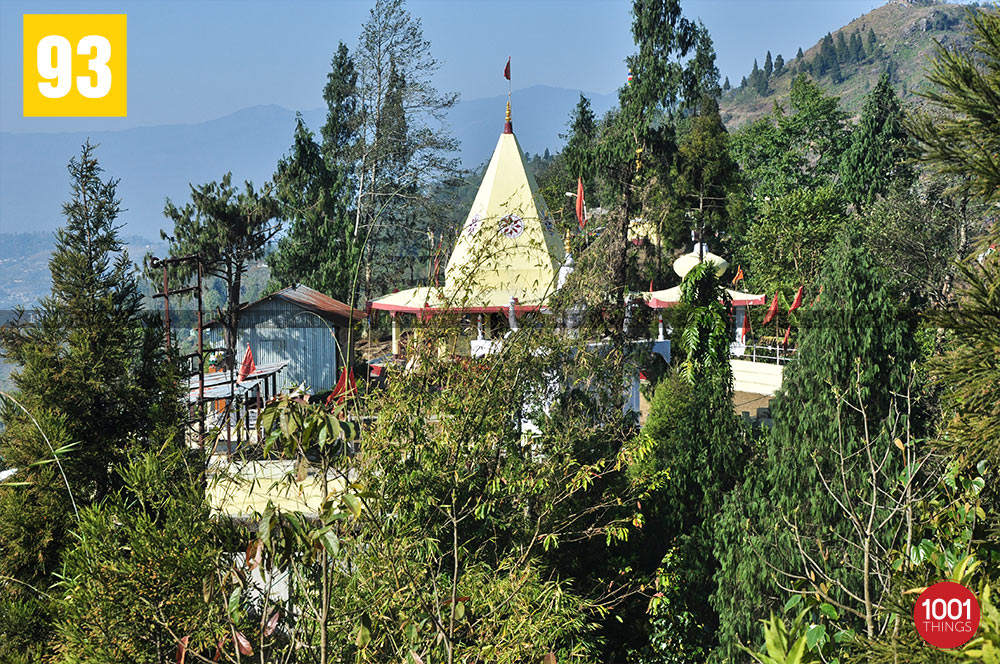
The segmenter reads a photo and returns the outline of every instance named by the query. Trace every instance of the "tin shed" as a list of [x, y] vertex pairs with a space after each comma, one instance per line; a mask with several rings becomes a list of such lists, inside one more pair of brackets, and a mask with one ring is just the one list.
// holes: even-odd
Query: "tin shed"
[[[236, 348], [237, 361], [249, 343], [258, 366], [286, 361], [289, 363], [279, 375], [278, 389], [286, 389], [303, 383], [309, 393], [316, 393], [330, 390], [336, 384], [340, 367], [353, 358], [353, 340], [348, 337], [351, 324], [365, 318], [364, 312], [303, 285], [295, 285], [242, 306]], [[208, 335], [210, 344], [217, 347], [223, 345], [222, 325], [215, 321], [209, 325]]]

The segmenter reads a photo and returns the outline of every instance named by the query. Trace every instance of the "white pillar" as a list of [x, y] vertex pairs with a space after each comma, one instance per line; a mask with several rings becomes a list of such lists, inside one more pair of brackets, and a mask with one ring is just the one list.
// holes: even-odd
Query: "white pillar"
[[396, 312], [391, 312], [390, 316], [392, 323], [392, 336], [391, 351], [394, 356], [399, 356], [400, 352], [399, 344], [400, 334], [400, 325], [399, 318]]

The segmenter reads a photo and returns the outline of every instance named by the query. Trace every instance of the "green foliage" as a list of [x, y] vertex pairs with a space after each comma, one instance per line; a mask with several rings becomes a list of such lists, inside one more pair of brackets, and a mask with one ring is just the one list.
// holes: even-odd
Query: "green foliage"
[[904, 127], [904, 112], [899, 100], [890, 84], [888, 75], [883, 74], [875, 88], [866, 98], [859, 123], [852, 133], [850, 145], [844, 153], [840, 166], [840, 181], [847, 197], [859, 212], [871, 205], [876, 197], [885, 195], [895, 186], [905, 187], [911, 184], [915, 175], [908, 162], [912, 152], [911, 140]]
[[178, 451], [140, 454], [120, 470], [123, 488], [102, 502], [82, 511], [73, 543], [66, 552], [60, 585], [65, 599], [59, 604], [57, 646], [64, 662], [161, 662], [176, 651], [181, 637], [189, 637], [188, 649], [207, 653], [226, 632], [219, 603], [213, 601], [212, 590], [221, 551], [198, 474], [192, 474]]
[[[886, 454], [896, 437], [907, 440], [919, 439], [922, 419], [918, 385], [913, 385], [910, 368], [918, 353], [912, 322], [901, 316], [871, 256], [856, 231], [847, 230], [828, 252], [818, 284], [823, 288], [819, 303], [803, 312], [803, 331], [795, 361], [785, 367], [782, 387], [773, 403], [774, 430], [764, 440], [758, 456], [763, 472], [748, 475], [744, 484], [731, 494], [720, 520], [716, 552], [721, 562], [713, 604], [720, 613], [720, 638], [724, 656], [733, 656], [732, 644], [749, 639], [753, 627], [744, 609], [748, 601], [757, 606], [756, 617], [777, 604], [779, 588], [814, 593], [851, 614], [844, 626], [859, 626], [872, 607], [861, 608], [854, 602], [870, 579], [861, 572], [861, 542], [868, 541], [873, 552], [889, 549], [900, 536], [901, 504], [905, 504], [913, 472], [896, 481], [906, 455]], [[844, 507], [839, 486], [849, 493], [887, 486], [866, 502], [880, 515], [877, 528], [856, 531], [857, 517]], [[884, 555], [868, 559], [873, 574], [887, 575], [890, 560]], [[868, 454], [878, 454], [875, 470], [859, 462]]]
[[762, 118], [735, 132], [731, 143], [733, 158], [740, 164], [748, 194], [759, 202], [767, 197], [776, 197], [804, 188], [812, 188], [831, 183], [838, 171], [842, 154], [848, 143], [845, 125], [846, 115], [839, 109], [837, 97], [825, 95], [822, 88], [805, 76], [800, 74], [791, 84], [790, 113], [777, 106], [773, 115]]
[[779, 290], [792, 294], [801, 284], [813, 289], [820, 275], [824, 253], [836, 235], [845, 226], [847, 218], [842, 200], [832, 186], [809, 190], [804, 189], [767, 201], [762, 205], [759, 217], [750, 223], [743, 240], [744, 244], [740, 254], [754, 289], [770, 293]]
[[641, 499], [645, 505], [646, 525], [643, 535], [662, 555], [657, 584], [659, 594], [649, 605], [654, 616], [651, 649], [661, 661], [690, 662], [701, 661], [716, 644], [717, 615], [704, 599], [716, 592], [714, 577], [719, 563], [709, 552], [714, 544], [713, 522], [727, 494], [741, 478], [745, 459], [745, 441], [733, 408], [732, 375], [729, 358], [727, 294], [716, 275], [713, 263], [700, 263], [689, 272], [682, 283], [682, 302], [688, 307], [681, 343], [684, 359], [678, 372], [662, 379], [657, 386], [642, 435], [648, 439], [648, 448], [631, 469], [633, 481], [644, 489]]
[[322, 141], [317, 143], [303, 121], [298, 116], [291, 152], [279, 162], [274, 178], [280, 217], [292, 223], [287, 232], [279, 241], [276, 250], [266, 258], [271, 274], [271, 289], [275, 290], [300, 283], [350, 304], [356, 300], [357, 265], [361, 252], [355, 226], [356, 218], [351, 203], [357, 179], [354, 156], [359, 123], [357, 73], [347, 47], [341, 42], [331, 64], [323, 95], [327, 105], [327, 116], [321, 131]]
[[934, 86], [923, 94], [931, 103], [931, 113], [915, 117], [910, 128], [924, 146], [924, 157], [935, 170], [970, 179], [973, 190], [988, 201], [1000, 200], [1000, 135], [996, 130], [1000, 117], [1000, 12], [994, 8], [968, 11], [973, 38], [972, 47], [939, 48], [927, 80]]
[[802, 610], [791, 623], [786, 625], [785, 621], [772, 613], [768, 619], [763, 621], [763, 632], [765, 648], [764, 652], [757, 652], [747, 648], [741, 648], [761, 664], [819, 664], [821, 660], [813, 658], [807, 651], [809, 636], [809, 628], [805, 620], [806, 612]]
[[702, 104], [697, 113], [685, 121], [679, 140], [676, 159], [670, 180], [673, 189], [672, 206], [685, 214], [680, 234], [660, 233], [664, 241], [683, 246], [692, 221], [688, 215], [696, 216], [698, 227], [704, 231], [706, 237], [725, 233], [728, 229], [730, 218], [727, 202], [730, 195], [735, 189], [738, 181], [738, 167], [730, 155], [729, 146], [729, 136], [720, 117], [716, 100], [709, 97], [703, 97]]
[[20, 366], [11, 374], [18, 393], [2, 396], [0, 450], [4, 465], [19, 470], [0, 490], [0, 588], [4, 597], [0, 615], [0, 633], [10, 648], [29, 651], [28, 642], [41, 640], [54, 598], [48, 593], [77, 510], [101, 500], [121, 484], [112, 469], [130, 446], [140, 448], [173, 435], [182, 415], [174, 366], [163, 357], [161, 330], [155, 318], [143, 313], [135, 273], [116, 231], [120, 207], [115, 180], [104, 180], [92, 146], [85, 144], [79, 157], [69, 161], [72, 199], [62, 207], [67, 223], [56, 233], [56, 246], [50, 261], [52, 288], [33, 319], [21, 318], [0, 329], [0, 340], [7, 360]]
[[[224, 363], [226, 367], [234, 367], [236, 343], [242, 299], [242, 279], [253, 261], [263, 258], [267, 244], [277, 231], [277, 226], [272, 223], [278, 213], [278, 206], [271, 193], [269, 184], [257, 192], [251, 182], [245, 182], [245, 190], [239, 193], [231, 181], [231, 173], [227, 173], [220, 181], [191, 187], [191, 202], [178, 209], [168, 198], [163, 214], [174, 223], [173, 236], [161, 231], [162, 238], [168, 241], [170, 254], [174, 256], [199, 255], [204, 271], [222, 280], [226, 291], [225, 306], [221, 313], [220, 321], [224, 328], [225, 350]], [[175, 278], [190, 278], [195, 267], [191, 264], [183, 264], [174, 273]]]
[[291, 222], [288, 233], [279, 240], [276, 250], [267, 257], [274, 290], [300, 283], [344, 302], [354, 301], [357, 263], [360, 253], [354, 238], [354, 221], [349, 212], [348, 203], [350, 195], [345, 169], [339, 164], [331, 164], [322, 156], [327, 150], [316, 143], [299, 115], [291, 152], [279, 162], [274, 178], [277, 187], [276, 198], [280, 207], [280, 217]]
[[927, 186], [919, 184], [905, 190], [892, 191], [869, 206], [862, 218], [865, 238], [882, 267], [890, 286], [911, 297], [920, 306], [944, 307], [954, 303], [960, 275], [958, 265], [981, 240], [989, 220], [988, 207], [960, 190], [950, 193], [952, 182], [941, 178], [926, 178]]

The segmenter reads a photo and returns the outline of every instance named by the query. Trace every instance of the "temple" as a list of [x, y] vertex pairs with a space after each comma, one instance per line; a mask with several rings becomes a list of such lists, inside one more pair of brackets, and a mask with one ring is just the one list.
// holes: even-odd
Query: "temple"
[[511, 312], [515, 315], [541, 309], [558, 286], [559, 273], [567, 261], [567, 256], [545, 202], [525, 161], [524, 154], [513, 132], [508, 101], [506, 122], [475, 198], [448, 262], [443, 285], [407, 289], [378, 298], [371, 303], [372, 309], [390, 312], [393, 317], [393, 354], [399, 355], [399, 316], [405, 314], [427, 314], [443, 311], [479, 314]]

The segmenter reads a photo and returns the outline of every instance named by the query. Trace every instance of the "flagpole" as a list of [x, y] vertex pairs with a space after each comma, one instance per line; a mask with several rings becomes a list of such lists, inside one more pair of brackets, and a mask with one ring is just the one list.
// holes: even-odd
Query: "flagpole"
[[[512, 94], [512, 76], [508, 76], [508, 108], [509, 110]], [[508, 61], [508, 65], [510, 64], [511, 56], [509, 56]]]

